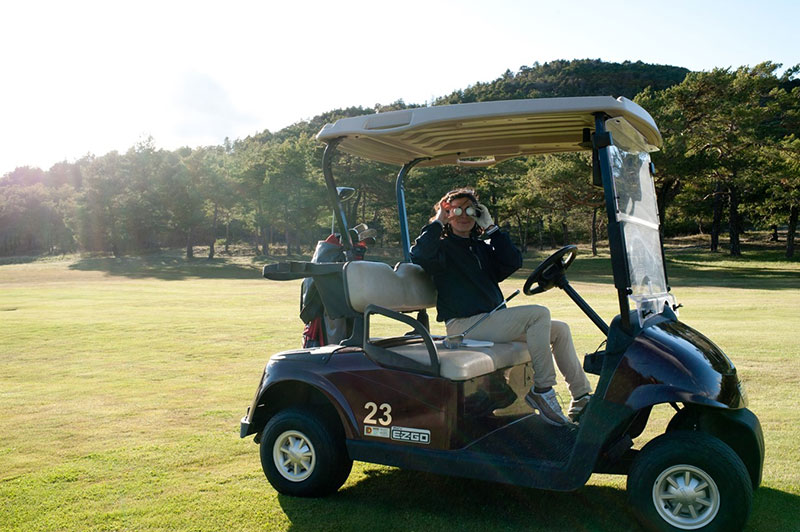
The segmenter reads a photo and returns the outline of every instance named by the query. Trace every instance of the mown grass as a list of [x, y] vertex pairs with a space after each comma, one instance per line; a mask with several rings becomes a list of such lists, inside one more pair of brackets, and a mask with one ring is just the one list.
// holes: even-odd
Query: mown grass
[[[64, 258], [0, 265], [0, 530], [351, 530], [369, 527], [390, 530], [637, 530], [625, 503], [624, 478], [597, 474], [577, 493], [555, 493], [435, 476], [357, 462], [347, 484], [335, 496], [314, 501], [277, 495], [261, 474], [257, 446], [238, 437], [238, 422], [252, 398], [261, 369], [271, 353], [299, 346], [298, 282], [269, 282], [258, 277], [261, 262], [248, 258], [187, 261], [168, 254], [142, 258]], [[767, 252], [741, 261], [695, 251], [670, 250], [669, 271], [684, 321], [709, 336], [731, 356], [746, 383], [753, 409], [763, 424], [767, 448], [763, 485], [756, 494], [748, 530], [796, 530], [800, 521], [799, 422], [800, 349], [796, 334], [800, 326], [800, 264], [777, 259]], [[607, 257], [581, 255], [570, 272], [573, 285], [605, 319], [617, 313]], [[554, 290], [532, 300], [550, 306], [554, 316], [571, 323], [579, 352], [594, 351], [603, 336], [561, 292]], [[671, 412], [659, 408], [637, 447], [660, 432]], [[507, 293], [521, 284], [519, 275], [503, 284]], [[525, 263], [532, 267], [542, 255], [535, 255]], [[532, 301], [519, 296], [514, 305]], [[378, 331], [394, 328], [384, 322]]]

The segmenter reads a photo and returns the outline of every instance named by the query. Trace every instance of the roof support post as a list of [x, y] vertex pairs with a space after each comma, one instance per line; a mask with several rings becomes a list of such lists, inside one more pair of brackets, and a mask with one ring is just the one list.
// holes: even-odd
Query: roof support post
[[335, 223], [338, 227], [341, 235], [340, 240], [344, 247], [346, 255], [349, 261], [353, 245], [347, 224], [344, 210], [340, 201], [332, 171], [332, 161], [338, 145], [345, 137], [340, 137], [327, 142], [323, 155], [323, 160], [322, 167], [330, 202], [333, 212]]
[[608, 228], [609, 244], [615, 288], [617, 288], [622, 328], [627, 333], [631, 330], [629, 299], [628, 301], [630, 282], [626, 260], [624, 236], [620, 224], [617, 219], [617, 200], [608, 148], [612, 142], [611, 133], [607, 132], [605, 126], [606, 117], [605, 113], [595, 113], [595, 127], [593, 156], [597, 158], [601, 173], [608, 221]]
[[396, 196], [401, 237], [401, 245], [403, 252], [404, 262], [411, 262], [410, 251], [410, 237], [408, 225], [405, 197], [404, 182], [406, 176], [411, 169], [420, 162], [428, 159], [426, 158], [417, 158], [403, 165], [397, 176], [396, 185]]

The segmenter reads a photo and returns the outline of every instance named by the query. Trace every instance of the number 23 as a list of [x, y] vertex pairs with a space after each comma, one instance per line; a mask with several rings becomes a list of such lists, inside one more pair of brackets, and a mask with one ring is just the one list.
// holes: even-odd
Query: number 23
[[[392, 409], [388, 403], [384, 403], [379, 406], [374, 402], [367, 402], [363, 407], [369, 411], [368, 415], [364, 418], [364, 424], [371, 424], [373, 425], [379, 423], [384, 426], [390, 425], [392, 421], [391, 413]], [[375, 417], [379, 408], [382, 412], [383, 416], [376, 420]]]

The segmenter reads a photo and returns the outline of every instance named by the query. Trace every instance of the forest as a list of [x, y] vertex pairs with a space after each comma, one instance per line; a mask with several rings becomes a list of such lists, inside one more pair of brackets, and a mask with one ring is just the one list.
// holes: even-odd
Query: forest
[[[47, 170], [24, 166], [0, 176], [0, 256], [24, 256], [75, 252], [110, 253], [116, 256], [157, 252], [167, 248], [183, 248], [190, 259], [199, 245], [210, 258], [236, 249], [264, 255], [306, 253], [330, 232], [330, 213], [320, 166], [323, 146], [313, 138], [325, 123], [344, 117], [418, 106], [401, 100], [390, 104], [334, 110], [275, 132], [267, 131], [214, 146], [184, 147], [171, 151], [158, 148], [152, 138], [141, 141], [123, 153], [113, 152], [57, 163]], [[479, 83], [436, 99], [431, 105], [522, 98], [605, 95], [630, 97], [651, 113], [665, 138], [662, 150], [653, 154], [659, 209], [665, 236], [710, 234], [710, 250], [742, 255], [741, 236], [752, 230], [770, 230], [775, 240], [781, 231], [787, 259], [794, 257], [800, 194], [800, 65], [787, 68], [773, 62], [694, 73], [683, 68], [634, 62], [610, 63], [597, 60], [567, 60], [521, 67], [487, 83]], [[523, 249], [604, 240], [602, 190], [591, 186], [591, 161], [586, 153], [512, 160], [484, 169], [438, 168], [413, 170], [406, 184], [411, 232], [425, 224], [433, 204], [444, 192], [457, 185], [474, 185], [496, 219]], [[393, 190], [397, 169], [341, 154], [334, 167], [338, 184], [357, 188], [356, 197], [347, 203], [348, 219], [378, 228], [379, 246], [390, 247], [399, 243]]]

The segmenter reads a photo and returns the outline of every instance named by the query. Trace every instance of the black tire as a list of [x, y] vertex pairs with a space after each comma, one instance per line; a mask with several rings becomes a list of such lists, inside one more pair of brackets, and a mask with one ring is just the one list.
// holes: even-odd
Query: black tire
[[753, 490], [748, 472], [739, 456], [728, 446], [720, 440], [703, 432], [677, 431], [659, 436], [647, 444], [638, 455], [631, 466], [627, 483], [628, 499], [637, 517], [647, 529], [657, 531], [699, 530], [704, 532], [741, 530], [748, 518], [752, 504]]
[[347, 453], [344, 441], [344, 435], [340, 425], [306, 408], [289, 408], [278, 413], [270, 420], [264, 429], [260, 445], [260, 453], [262, 468], [271, 485], [279, 492], [288, 495], [304, 497], [320, 497], [335, 492], [346, 481], [352, 467], [352, 462]]

